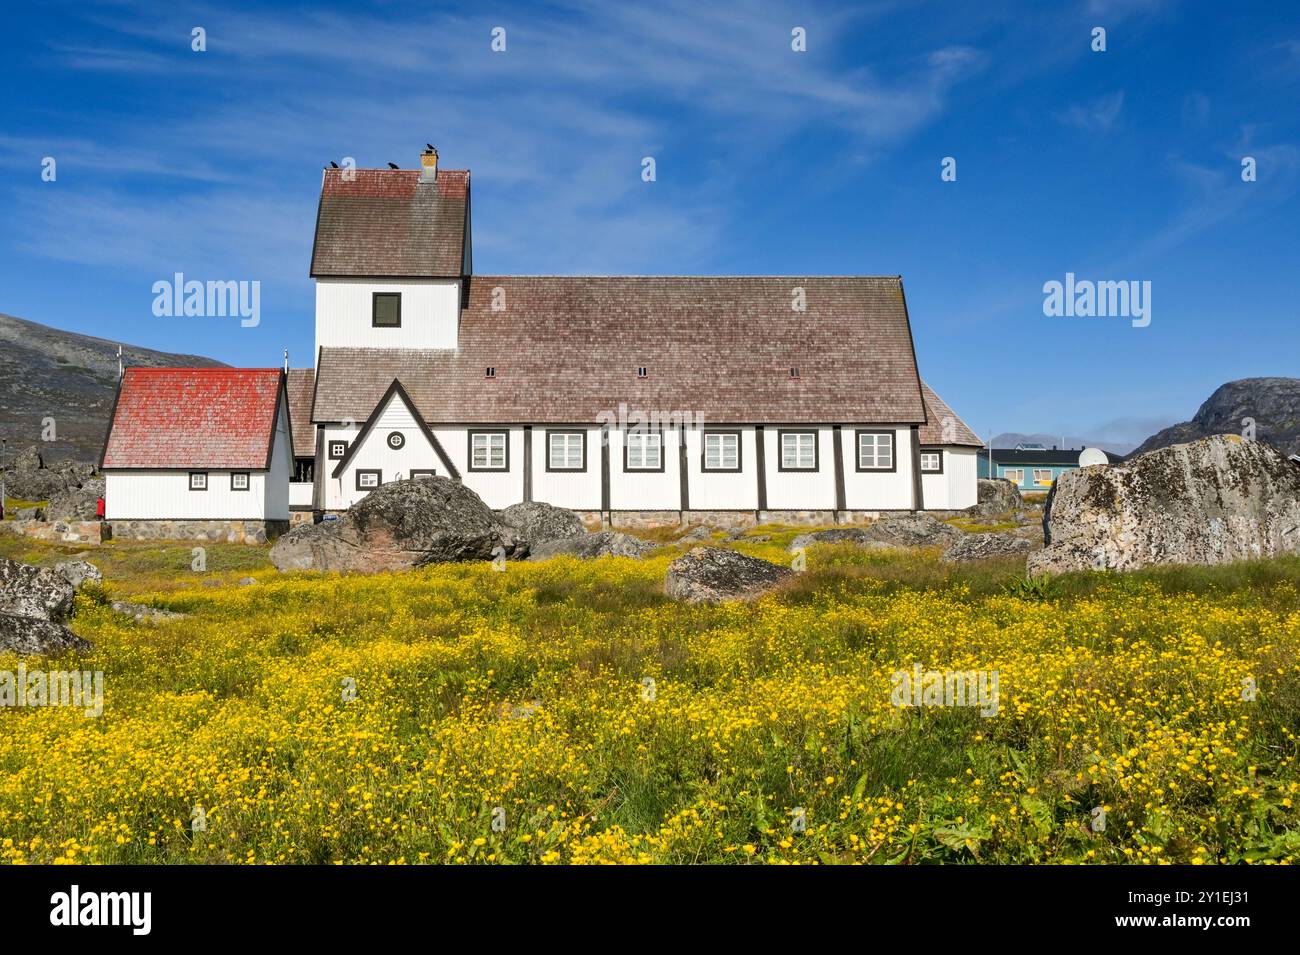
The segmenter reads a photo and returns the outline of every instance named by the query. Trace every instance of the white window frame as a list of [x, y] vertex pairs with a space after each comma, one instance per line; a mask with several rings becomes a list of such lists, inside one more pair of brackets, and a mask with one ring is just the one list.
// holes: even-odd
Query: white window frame
[[1002, 475], [1003, 478], [1019, 486], [1023, 486], [1025, 473], [1024, 468], [1017, 468], [1013, 469], [1004, 469]]
[[[547, 431], [547, 456], [546, 471], [581, 472], [586, 471], [586, 432], [574, 430]], [[559, 453], [557, 460], [557, 449]]]
[[[1035, 487], [1044, 486], [1050, 486], [1054, 481], [1053, 472], [1051, 468], [1035, 468], [1033, 471], [1033, 484]], [[1040, 476], [1045, 474], [1045, 478]]]
[[[251, 486], [251, 476], [249, 472], [231, 472], [231, 490], [242, 492], [250, 490]], [[241, 484], [239, 479], [243, 479]]]
[[658, 431], [632, 430], [625, 433], [625, 469], [629, 471], [662, 471], [664, 467], [663, 446], [663, 434]]
[[470, 455], [469, 468], [473, 471], [508, 471], [508, 433], [503, 431], [475, 431], [470, 433]]
[[[196, 471], [188, 473], [188, 486], [190, 491], [206, 491], [208, 488], [208, 472], [204, 471]], [[196, 478], [199, 479], [196, 483]]]
[[[358, 469], [356, 473], [356, 490], [372, 490], [377, 488], [382, 485], [382, 472], [378, 469]], [[373, 478], [375, 483], [370, 484], [367, 479]]]
[[[738, 472], [742, 470], [740, 433], [735, 431], [715, 431], [702, 434], [702, 472]], [[710, 463], [711, 452], [714, 463]]]
[[816, 471], [818, 467], [818, 431], [779, 431], [779, 471]]
[[[894, 432], [887, 431], [858, 431], [856, 438], [856, 470], [861, 471], [896, 471], [897, 464]], [[870, 454], [865, 454], [868, 449]]]
[[[920, 453], [920, 469], [922, 473], [942, 473], [942, 450], [924, 449]], [[933, 459], [933, 465], [928, 467], [927, 463], [927, 459]]]

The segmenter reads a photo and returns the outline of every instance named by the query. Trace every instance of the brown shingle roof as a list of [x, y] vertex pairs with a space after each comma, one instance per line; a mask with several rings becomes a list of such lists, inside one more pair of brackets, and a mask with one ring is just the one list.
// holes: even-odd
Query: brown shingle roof
[[127, 368], [120, 385], [101, 466], [105, 469], [217, 469], [228, 468], [257, 470], [269, 468], [281, 391], [282, 372], [276, 369], [144, 368]]
[[[843, 422], [920, 424], [925, 418], [901, 282], [897, 277], [586, 277], [474, 276], [462, 314], [458, 351], [323, 348], [318, 364], [314, 421], [364, 420], [395, 377], [401, 381], [429, 423], [474, 422], [596, 423], [602, 413], [617, 414], [620, 403], [647, 413], [687, 412], [704, 416], [705, 423], [782, 423]], [[806, 310], [792, 309], [796, 288], [803, 288]], [[645, 380], [635, 377], [638, 365], [648, 368]], [[494, 380], [483, 377], [487, 366], [497, 369]], [[495, 289], [504, 309], [492, 310]], [[799, 367], [801, 377], [791, 380], [790, 367]]]
[[983, 443], [978, 437], [926, 383], [922, 381], [922, 388], [927, 410], [927, 423], [921, 426], [919, 433], [920, 443], [927, 445], [960, 445], [982, 447]]
[[286, 382], [294, 453], [295, 457], [309, 457], [315, 454], [315, 429], [311, 417], [315, 383], [315, 370], [310, 368], [288, 370]]
[[469, 198], [469, 172], [465, 170], [439, 170], [435, 183], [420, 183], [420, 170], [324, 169], [310, 275], [314, 277], [349, 276], [460, 277], [462, 273]]

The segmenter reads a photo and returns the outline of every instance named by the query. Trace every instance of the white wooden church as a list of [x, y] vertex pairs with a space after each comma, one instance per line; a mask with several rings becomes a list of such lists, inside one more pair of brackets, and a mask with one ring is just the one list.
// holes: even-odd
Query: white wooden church
[[283, 520], [341, 512], [383, 483], [440, 475], [466, 483], [494, 509], [522, 501], [545, 501], [612, 524], [755, 520], [827, 522], [893, 511], [965, 509], [977, 503], [977, 437], [919, 377], [903, 285], [897, 276], [489, 276], [472, 271], [470, 172], [439, 169], [437, 151], [426, 150], [417, 169], [325, 169], [310, 271], [316, 287], [316, 366], [291, 370], [129, 369], [123, 378], [103, 458], [107, 520]]

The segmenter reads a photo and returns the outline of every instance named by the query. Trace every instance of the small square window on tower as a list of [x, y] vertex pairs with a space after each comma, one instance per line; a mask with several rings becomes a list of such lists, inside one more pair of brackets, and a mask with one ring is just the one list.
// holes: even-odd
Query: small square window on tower
[[789, 379], [800, 379], [800, 370], [798, 366], [791, 366], [789, 369]]
[[485, 378], [492, 379], [496, 377], [496, 370], [495, 366], [487, 366], [485, 369]]
[[648, 368], [645, 366], [638, 366], [636, 369], [636, 377], [639, 379], [644, 379], [648, 378]]

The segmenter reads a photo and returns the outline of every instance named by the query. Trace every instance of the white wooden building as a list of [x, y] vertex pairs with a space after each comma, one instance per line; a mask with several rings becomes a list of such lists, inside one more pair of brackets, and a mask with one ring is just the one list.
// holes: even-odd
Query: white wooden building
[[[473, 273], [469, 171], [438, 169], [437, 153], [423, 152], [419, 169], [325, 169], [310, 270], [316, 288], [315, 367], [290, 370], [286, 379], [292, 434], [291, 482], [267, 481], [266, 513], [292, 510], [300, 518], [344, 511], [382, 483], [438, 475], [463, 481], [495, 509], [522, 501], [546, 501], [610, 523], [753, 519], [829, 522], [892, 511], [965, 509], [977, 503], [976, 435], [919, 377], [902, 280], [896, 276], [492, 276]], [[186, 498], [186, 510], [216, 516], [234, 506], [213, 495]], [[157, 510], [126, 491], [108, 509]]]
[[127, 368], [119, 384], [100, 466], [105, 478], [105, 519], [114, 522], [191, 522], [218, 521], [287, 524], [289, 517], [289, 487], [293, 457], [285, 374], [279, 369], [183, 368], [132, 368]]
[[567, 507], [613, 522], [741, 514], [826, 521], [891, 510], [962, 509], [976, 504], [976, 436], [918, 376], [902, 282], [893, 276], [628, 277], [482, 276], [471, 270], [470, 173], [437, 168], [437, 154], [426, 150], [419, 170], [324, 170], [311, 273], [316, 283], [316, 363], [311, 401], [296, 412], [317, 428], [312, 507], [318, 512], [343, 511], [381, 483], [438, 473], [465, 482], [494, 509], [530, 499]]

